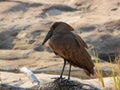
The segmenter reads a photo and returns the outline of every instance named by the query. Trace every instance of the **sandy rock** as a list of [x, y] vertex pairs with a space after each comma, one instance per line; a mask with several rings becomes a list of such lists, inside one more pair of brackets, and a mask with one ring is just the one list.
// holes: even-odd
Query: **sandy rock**
[[30, 53], [32, 53], [32, 50], [23, 50], [25, 51], [21, 50], [0, 50], [1, 54], [0, 55], [0, 60], [15, 60], [28, 58]]
[[[25, 88], [29, 88], [34, 86], [34, 84], [32, 84], [32, 82], [27, 78], [29, 77], [27, 77], [23, 74], [16, 74], [4, 72], [1, 72], [1, 77], [3, 85], [4, 84], [8, 83], [7, 84], [21, 87]], [[98, 79], [95, 79], [83, 80], [76, 78], [72, 77], [71, 80], [73, 80], [79, 82], [83, 84], [87, 84], [95, 87], [103, 89], [102, 88], [102, 87]], [[55, 79], [51, 79], [57, 77], [58, 77], [58, 75], [54, 75], [44, 74], [40, 73], [42, 74], [35, 74], [38, 78], [40, 80], [40, 84], [42, 85], [46, 84], [47, 86], [47, 82], [48, 83], [54, 80]], [[113, 88], [113, 85], [112, 78], [110, 77], [106, 78], [104, 78], [104, 82], [106, 87], [106, 90], [110, 90], [108, 89]], [[7, 74], [7, 79], [6, 77]], [[9, 73], [9, 77], [8, 75]]]

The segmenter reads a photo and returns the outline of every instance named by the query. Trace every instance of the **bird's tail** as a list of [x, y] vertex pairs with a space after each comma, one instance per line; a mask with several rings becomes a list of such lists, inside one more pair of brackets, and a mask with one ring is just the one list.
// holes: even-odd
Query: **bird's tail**
[[94, 68], [91, 70], [84, 69], [84, 72], [87, 74], [85, 75], [91, 76], [91, 74], [94, 75]]

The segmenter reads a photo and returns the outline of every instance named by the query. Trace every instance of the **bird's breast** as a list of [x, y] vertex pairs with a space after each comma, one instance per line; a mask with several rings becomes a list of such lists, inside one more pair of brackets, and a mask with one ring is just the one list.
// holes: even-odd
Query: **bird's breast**
[[[55, 53], [59, 54], [58, 55], [63, 57], [65, 55], [64, 51], [67, 51], [65, 49], [67, 49], [67, 47], [65, 48], [66, 44], [66, 40], [65, 37], [67, 36], [63, 35], [53, 35], [50, 40], [49, 43], [49, 45]], [[69, 45], [68, 44], [68, 46], [69, 46]]]
[[62, 35], [53, 35], [50, 39], [49, 44], [51, 47], [51, 48], [55, 49], [55, 48], [59, 49], [61, 45], [61, 47], [62, 47], [64, 43], [62, 41], [64, 40]]

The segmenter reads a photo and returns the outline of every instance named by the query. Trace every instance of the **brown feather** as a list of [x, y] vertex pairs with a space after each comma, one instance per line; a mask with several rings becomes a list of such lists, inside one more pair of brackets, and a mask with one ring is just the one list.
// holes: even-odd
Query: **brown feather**
[[76, 34], [75, 34], [71, 32], [73, 28], [71, 30], [67, 30], [71, 28], [67, 23], [67, 25], [63, 25], [66, 23], [63, 23], [61, 24], [56, 27], [54, 27], [53, 34], [51, 38], [50, 39], [49, 44], [53, 51], [63, 58], [64, 58], [69, 61], [67, 62], [71, 62], [72, 65], [75, 66], [79, 67], [84, 69], [85, 73], [89, 76], [91, 75], [89, 74], [94, 74], [94, 65], [89, 54], [88, 53], [85, 48], [88, 48], [86, 43], [83, 41], [81, 37]]

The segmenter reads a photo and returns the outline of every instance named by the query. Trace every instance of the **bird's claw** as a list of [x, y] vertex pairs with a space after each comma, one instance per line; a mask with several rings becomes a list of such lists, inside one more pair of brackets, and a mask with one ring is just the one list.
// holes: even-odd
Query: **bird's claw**
[[68, 79], [62, 78], [58, 77], [60, 78], [56, 78], [55, 81], [56, 82], [58, 82], [64, 85], [70, 85], [71, 83], [69, 82], [72, 82]]
[[63, 82], [62, 81], [66, 78], [56, 77], [58, 78], [51, 78], [56, 80], [55, 81]]
[[64, 82], [66, 85], [70, 84], [70, 80], [69, 79], [65, 79], [67, 80], [64, 80]]
[[70, 79], [66, 79], [65, 81], [64, 79], [64, 85], [70, 85], [68, 86], [72, 85], [70, 86], [76, 86], [76, 84], [72, 81]]

